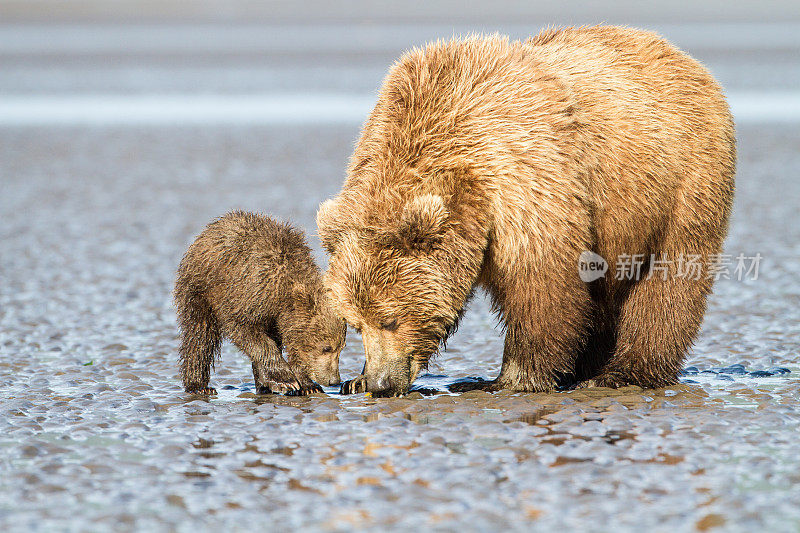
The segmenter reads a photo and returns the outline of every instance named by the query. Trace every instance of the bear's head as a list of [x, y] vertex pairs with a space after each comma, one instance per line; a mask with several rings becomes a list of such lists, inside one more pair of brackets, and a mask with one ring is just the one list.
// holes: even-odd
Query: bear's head
[[441, 196], [433, 194], [421, 194], [391, 205], [371, 205], [372, 213], [357, 210], [358, 202], [348, 202], [340, 198], [323, 203], [317, 215], [318, 228], [323, 244], [330, 255], [330, 265], [325, 280], [333, 305], [351, 326], [361, 333], [366, 356], [364, 374], [367, 392], [397, 394], [406, 392], [420, 371], [454, 328], [471, 290], [472, 280], [463, 280], [463, 247], [458, 245], [457, 225]]

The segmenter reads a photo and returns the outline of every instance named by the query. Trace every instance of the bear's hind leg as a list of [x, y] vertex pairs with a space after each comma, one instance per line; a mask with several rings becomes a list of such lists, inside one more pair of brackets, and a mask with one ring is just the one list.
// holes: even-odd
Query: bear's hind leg
[[[687, 352], [700, 330], [708, 296], [713, 284], [713, 268], [718, 262], [726, 232], [733, 192], [733, 167], [722, 166], [709, 175], [694, 175], [685, 181], [685, 187], [673, 212], [670, 221], [642, 279], [633, 282], [627, 296], [619, 307], [614, 354], [597, 377], [589, 381], [588, 385], [617, 387], [627, 385], [637, 385], [648, 388], [666, 386], [676, 383]], [[659, 261], [657, 269], [653, 261]]]
[[634, 285], [621, 310], [615, 352], [598, 376], [585, 383], [590, 386], [602, 386], [615, 388], [627, 385], [636, 385], [646, 388], [656, 388], [675, 384], [686, 354], [700, 328], [705, 308], [706, 295], [710, 292], [711, 282], [707, 279], [674, 279], [670, 276], [665, 281], [659, 273]]
[[[619, 309], [616, 334], [617, 341], [614, 353], [598, 376], [585, 384], [589, 385], [615, 387], [634, 385], [650, 388], [666, 386], [676, 383], [688, 350], [699, 332], [706, 306], [706, 299], [711, 290], [713, 282], [713, 268], [718, 261], [726, 231], [727, 211], [723, 209], [722, 214], [713, 212], [713, 204], [703, 200], [704, 196], [686, 194], [686, 202], [693, 202], [689, 209], [678, 209], [662, 241], [659, 251], [651, 257], [649, 268], [642, 274], [644, 278], [633, 282], [629, 292]], [[660, 261], [656, 269], [654, 261]]]
[[205, 395], [216, 394], [216, 390], [209, 387], [210, 373], [216, 356], [219, 352], [222, 340], [219, 325], [211, 307], [201, 294], [189, 290], [180, 286], [176, 296], [177, 314], [181, 332], [181, 342], [179, 350], [180, 358], [179, 365], [184, 388], [186, 392]]

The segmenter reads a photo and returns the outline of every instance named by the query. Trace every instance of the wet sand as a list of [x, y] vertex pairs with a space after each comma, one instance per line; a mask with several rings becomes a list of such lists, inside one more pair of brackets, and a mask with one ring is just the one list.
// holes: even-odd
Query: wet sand
[[[684, 530], [724, 523], [726, 530], [794, 531], [800, 524], [800, 494], [797, 490], [800, 372], [797, 360], [799, 271], [796, 205], [800, 187], [789, 169], [800, 169], [800, 127], [753, 127], [742, 129], [739, 188], [728, 251], [764, 254], [758, 281], [720, 281], [711, 300], [703, 332], [688, 362], [700, 372], [741, 363], [748, 371], [787, 367], [792, 373], [759, 378], [734, 369], [686, 375], [682, 385], [664, 390], [590, 390], [548, 395], [475, 393], [382, 400], [331, 395], [307, 398], [255, 397], [246, 358], [227, 345], [213, 380], [221, 395], [209, 401], [182, 394], [176, 370], [177, 330], [169, 296], [175, 268], [185, 246], [208, 219], [234, 207], [264, 211], [293, 220], [312, 233], [316, 203], [334, 193], [356, 128], [324, 128], [108, 129], [7, 129], [0, 132], [2, 268], [0, 272], [0, 524], [13, 530], [257, 528], [271, 526], [336, 530], [363, 527], [526, 530], [530, 525], [605, 530], [613, 527]], [[498, 372], [503, 343], [485, 301], [478, 297], [449, 346], [417, 385], [433, 387], [472, 375], [489, 377]], [[342, 359], [342, 377], [356, 374], [363, 359], [359, 338], [351, 332]]]

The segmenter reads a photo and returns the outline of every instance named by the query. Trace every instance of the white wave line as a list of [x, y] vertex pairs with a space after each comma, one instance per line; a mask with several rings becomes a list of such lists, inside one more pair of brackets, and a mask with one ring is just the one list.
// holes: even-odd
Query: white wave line
[[374, 97], [357, 95], [318, 94], [298, 95], [287, 94], [229, 95], [147, 95], [134, 95], [0, 96], [0, 125], [45, 125], [72, 124], [81, 125], [214, 124], [294, 124], [359, 123], [365, 119], [374, 102]]
[[[0, 125], [7, 126], [42, 125], [162, 125], [211, 124], [359, 124], [365, 120], [375, 101], [375, 95], [322, 93], [298, 94], [269, 93], [265, 94], [229, 94], [211, 95], [159, 94], [126, 95], [106, 94], [68, 95], [0, 95]], [[760, 122], [800, 122], [800, 92], [731, 92], [727, 96], [737, 123]]]

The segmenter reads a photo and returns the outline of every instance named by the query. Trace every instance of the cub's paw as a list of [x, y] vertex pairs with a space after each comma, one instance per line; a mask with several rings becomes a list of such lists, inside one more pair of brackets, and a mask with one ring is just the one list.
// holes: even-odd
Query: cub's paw
[[298, 381], [293, 379], [291, 380], [268, 380], [264, 383], [257, 385], [256, 390], [257, 394], [289, 394], [290, 392], [299, 390], [301, 387]]
[[207, 386], [205, 387], [201, 387], [188, 387], [185, 389], [187, 393], [191, 394], [200, 395], [216, 395], [217, 393], [216, 389]]
[[366, 378], [362, 375], [350, 380], [343, 382], [340, 390], [340, 394], [346, 395], [351, 394], [355, 394], [367, 392], [367, 385]]
[[287, 396], [303, 396], [315, 393], [324, 393], [323, 388], [313, 381], [303, 382], [302, 383], [296, 380], [286, 381], [280, 381], [270, 380], [264, 385], [257, 386], [257, 394], [283, 394]]
[[325, 393], [321, 386], [316, 383], [312, 381], [302, 383], [298, 389], [291, 390], [284, 393], [288, 396], [303, 396], [315, 393]]

